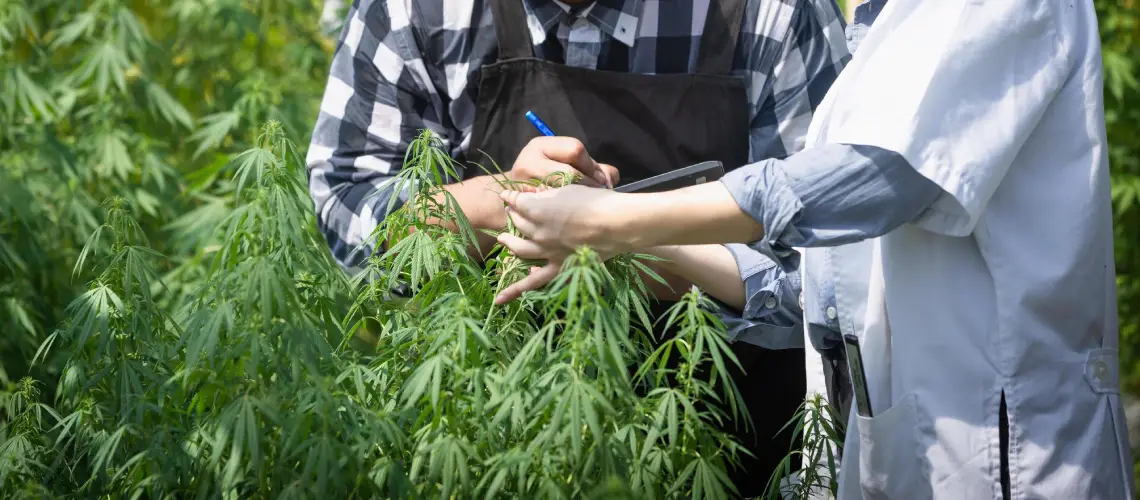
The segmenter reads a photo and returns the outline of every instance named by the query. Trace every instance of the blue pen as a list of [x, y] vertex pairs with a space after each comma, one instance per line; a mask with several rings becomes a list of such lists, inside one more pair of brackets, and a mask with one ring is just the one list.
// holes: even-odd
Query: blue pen
[[527, 111], [525, 115], [528, 120], [545, 136], [553, 136], [555, 135], [547, 126], [544, 122], [540, 119], [531, 111]]

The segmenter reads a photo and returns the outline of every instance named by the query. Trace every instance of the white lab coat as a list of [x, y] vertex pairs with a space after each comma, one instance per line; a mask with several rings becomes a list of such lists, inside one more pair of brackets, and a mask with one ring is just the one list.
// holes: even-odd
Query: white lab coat
[[[898, 152], [919, 172], [943, 188], [942, 198], [917, 220], [875, 240], [832, 249], [832, 268], [841, 329], [861, 338], [875, 418], [867, 419], [851, 413], [840, 476], [840, 499], [1000, 499], [999, 402], [1003, 391], [1008, 405], [1011, 485], [1013, 499], [1133, 499], [1132, 465], [1119, 396], [1116, 299], [1099, 39], [1092, 0], [890, 0], [819, 108], [808, 134], [808, 146], [830, 143], [873, 145]], [[805, 261], [819, 255], [824, 249], [805, 249]]]

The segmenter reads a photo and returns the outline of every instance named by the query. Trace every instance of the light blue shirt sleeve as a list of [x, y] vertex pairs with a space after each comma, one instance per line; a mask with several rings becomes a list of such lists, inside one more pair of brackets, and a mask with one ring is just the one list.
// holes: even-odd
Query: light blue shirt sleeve
[[[800, 269], [799, 254], [792, 247], [835, 246], [880, 236], [921, 215], [939, 196], [941, 189], [913, 169], [901, 155], [884, 149], [868, 146], [830, 144], [815, 148], [808, 148], [783, 160], [769, 159], [734, 170], [721, 179], [741, 208], [765, 227], [765, 238], [749, 245], [729, 245], [745, 282], [746, 302], [744, 311], [734, 318], [727, 312], [723, 316], [731, 338], [775, 349], [803, 347], [802, 336], [791, 319], [799, 310], [799, 294], [803, 281], [809, 281], [820, 294], [819, 306], [803, 312], [811, 336], [817, 348], [837, 343], [840, 339], [828, 262], [812, 260], [808, 269]], [[765, 303], [779, 307], [766, 308]]]
[[745, 302], [743, 311], [736, 311], [721, 304], [720, 317], [725, 324], [729, 341], [743, 341], [765, 348], [774, 350], [804, 347], [802, 329], [803, 310], [798, 303], [801, 287], [801, 276], [799, 270], [785, 270], [770, 258], [744, 244], [730, 244], [725, 246], [734, 257], [745, 287]]

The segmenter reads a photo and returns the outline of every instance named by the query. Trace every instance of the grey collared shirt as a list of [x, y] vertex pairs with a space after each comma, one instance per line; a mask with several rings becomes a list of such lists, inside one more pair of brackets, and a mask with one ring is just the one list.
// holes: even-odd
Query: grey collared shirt
[[[814, 347], [823, 350], [838, 345], [840, 338], [827, 259], [814, 259], [801, 271], [799, 255], [792, 247], [820, 247], [835, 246], [880, 236], [919, 216], [940, 195], [940, 188], [913, 169], [901, 155], [877, 147], [836, 144], [829, 144], [808, 149], [782, 160], [765, 160], [728, 173], [722, 180], [742, 209], [763, 224], [766, 233], [764, 239], [747, 247], [759, 252], [744, 251], [742, 246], [731, 246], [745, 282], [747, 302], [741, 322], [728, 325], [735, 339], [772, 348], [802, 347], [803, 342], [796, 325], [803, 313]], [[820, 294], [815, 307], [802, 311], [798, 298], [802, 285], [798, 271], [804, 272], [804, 280], [812, 280]], [[764, 309], [756, 301], [779, 302], [779, 313], [758, 317], [753, 311]]]

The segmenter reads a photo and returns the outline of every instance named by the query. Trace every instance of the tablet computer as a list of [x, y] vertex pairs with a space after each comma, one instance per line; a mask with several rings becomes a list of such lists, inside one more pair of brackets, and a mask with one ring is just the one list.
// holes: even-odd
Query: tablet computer
[[723, 166], [720, 161], [710, 161], [693, 165], [645, 179], [616, 187], [615, 191], [625, 193], [645, 193], [667, 191], [718, 180], [725, 174]]

